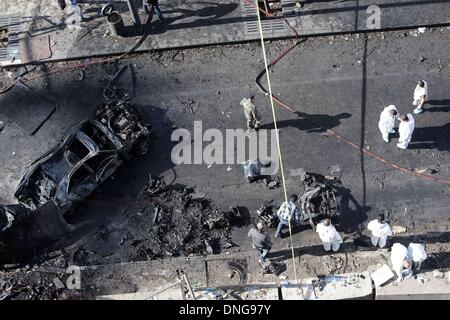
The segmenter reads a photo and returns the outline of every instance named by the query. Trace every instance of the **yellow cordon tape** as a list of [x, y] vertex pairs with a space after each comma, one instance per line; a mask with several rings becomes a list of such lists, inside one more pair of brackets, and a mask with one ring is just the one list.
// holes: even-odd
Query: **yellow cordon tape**
[[[272, 113], [276, 135], [277, 144], [279, 157], [280, 167], [282, 177], [282, 181], [286, 204], [288, 205], [289, 203], [285, 179], [283, 163], [278, 130], [277, 123], [275, 108], [272, 92], [268, 62], [266, 55], [262, 26], [261, 22], [259, 5], [258, 0], [255, 0], [256, 5], [256, 9], [258, 24], [260, 34], [261, 44], [266, 72], [269, 93], [271, 105]], [[295, 255], [293, 243], [292, 234], [291, 219], [288, 220], [292, 259], [294, 272], [295, 281], [298, 284], [297, 274], [295, 260]]]

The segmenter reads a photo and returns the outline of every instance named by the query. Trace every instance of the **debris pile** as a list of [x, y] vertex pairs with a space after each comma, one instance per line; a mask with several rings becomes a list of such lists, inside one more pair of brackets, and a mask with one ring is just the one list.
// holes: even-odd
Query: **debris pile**
[[27, 279], [27, 277], [16, 277], [2, 276], [0, 279], [0, 300], [49, 300], [60, 299], [58, 291], [61, 291], [55, 285], [50, 278], [41, 277], [33, 279]]
[[180, 188], [166, 186], [164, 182], [157, 177], [150, 176], [149, 182], [144, 188], [137, 202], [137, 212], [149, 213], [149, 221], [144, 224], [150, 226], [143, 237], [137, 239], [135, 235], [131, 241], [131, 246], [137, 248], [135, 260], [148, 260], [172, 256], [177, 256], [197, 254], [209, 254], [218, 253], [223, 248], [228, 248], [233, 246], [231, 239], [231, 226], [242, 218], [239, 212], [235, 207], [229, 212], [222, 212], [212, 207], [209, 201], [204, 199], [204, 195], [200, 196], [191, 188]]

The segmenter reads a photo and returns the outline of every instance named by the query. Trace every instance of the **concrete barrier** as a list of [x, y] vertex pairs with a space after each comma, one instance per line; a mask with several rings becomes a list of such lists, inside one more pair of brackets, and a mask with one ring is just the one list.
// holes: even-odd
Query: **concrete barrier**
[[394, 281], [391, 282], [383, 286], [376, 288], [376, 300], [450, 300], [450, 284], [448, 280], [448, 271], [445, 278], [435, 278], [432, 272], [425, 272], [418, 275], [419, 278], [425, 277], [428, 281], [421, 282], [420, 280], [412, 278], [404, 280], [398, 284]]
[[283, 300], [338, 300], [361, 299], [373, 299], [373, 288], [371, 279], [368, 272], [362, 273], [352, 273], [340, 275], [327, 276], [319, 280], [318, 278], [310, 278], [302, 280], [300, 285], [296, 285], [291, 283], [282, 283], [281, 290]]

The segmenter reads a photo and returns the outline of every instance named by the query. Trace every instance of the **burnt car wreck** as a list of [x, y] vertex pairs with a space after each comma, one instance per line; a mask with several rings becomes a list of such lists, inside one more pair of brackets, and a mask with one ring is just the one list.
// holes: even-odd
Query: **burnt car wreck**
[[[59, 144], [31, 163], [20, 182], [14, 196], [19, 201], [19, 205], [1, 206], [2, 224], [2, 231], [12, 228], [18, 222], [22, 221], [27, 216], [33, 216], [37, 212], [44, 211], [51, 207], [53, 217], [56, 210], [63, 215], [70, 213], [76, 204], [85, 201], [97, 187], [107, 179], [128, 159], [134, 156], [143, 156], [149, 151], [151, 127], [143, 122], [142, 118], [134, 109], [131, 103], [122, 101], [114, 101], [99, 108], [94, 119], [86, 120], [68, 129]], [[18, 211], [21, 219], [16, 219]]]
[[27, 170], [14, 195], [22, 205], [30, 209], [34, 210], [52, 200], [64, 215], [77, 203], [85, 201], [94, 190], [108, 178], [129, 158], [133, 155], [145, 155], [149, 148], [149, 141], [150, 129], [140, 121], [138, 115], [128, 102], [117, 101], [106, 105], [96, 112], [96, 120], [86, 120], [68, 129], [60, 143], [45, 154], [33, 162]]

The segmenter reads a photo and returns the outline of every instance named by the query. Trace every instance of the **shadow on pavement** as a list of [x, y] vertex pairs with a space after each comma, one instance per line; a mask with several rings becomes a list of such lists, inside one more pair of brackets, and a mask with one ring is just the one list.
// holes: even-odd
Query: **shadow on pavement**
[[450, 151], [450, 143], [449, 139], [450, 135], [450, 122], [442, 126], [435, 126], [420, 128], [415, 128], [413, 135], [412, 141], [409, 146], [409, 149], [436, 149], [440, 151]]
[[[293, 119], [280, 121], [276, 122], [279, 129], [288, 127], [292, 127], [309, 133], [316, 132], [324, 132], [328, 129], [334, 128], [340, 125], [342, 119], [350, 118], [352, 114], [346, 113], [341, 113], [334, 116], [323, 114], [308, 114], [301, 112], [297, 112], [298, 117], [305, 117], [312, 120], [314, 123], [308, 120], [304, 119]], [[274, 123], [265, 124], [260, 127], [262, 129], [274, 129]]]
[[[400, 243], [406, 246], [412, 242], [425, 244], [425, 249], [427, 244], [442, 243], [448, 243], [450, 240], [450, 232], [429, 232], [429, 233], [406, 236], [401, 236], [389, 238], [386, 248], [390, 248], [395, 243]], [[363, 251], [375, 251], [379, 249], [371, 246], [370, 237], [366, 236], [362, 236], [356, 241], [343, 243], [337, 253], [351, 253]], [[317, 256], [323, 256], [331, 254], [330, 252], [326, 252], [321, 244], [306, 247], [296, 248], [294, 250], [295, 258], [305, 254]], [[286, 250], [272, 251], [269, 254], [269, 258], [274, 259], [280, 259], [287, 260], [292, 258], [292, 253], [291, 249], [284, 249]], [[436, 253], [431, 253], [428, 258], [436, 256], [434, 259], [440, 255]], [[446, 257], [450, 255], [450, 252], [445, 252]], [[441, 269], [443, 267], [442, 260], [440, 264]], [[426, 259], [423, 265], [428, 264]]]

